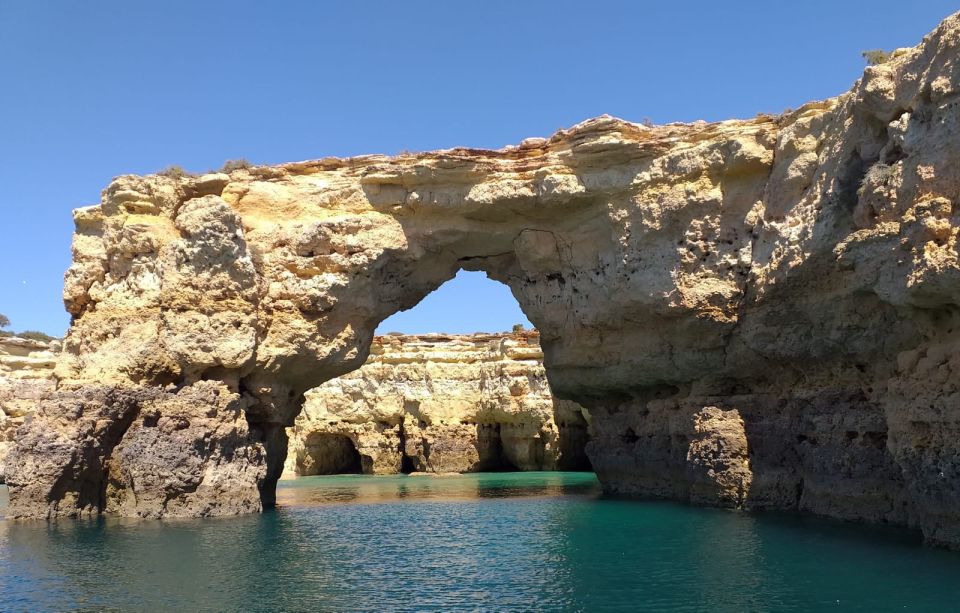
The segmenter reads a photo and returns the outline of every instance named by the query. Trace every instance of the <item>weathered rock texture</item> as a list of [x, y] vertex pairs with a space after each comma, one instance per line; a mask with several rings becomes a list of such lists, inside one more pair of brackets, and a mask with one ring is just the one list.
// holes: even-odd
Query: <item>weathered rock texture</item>
[[789, 509], [919, 527], [930, 541], [960, 546], [960, 277], [957, 239], [960, 215], [960, 17], [953, 15], [914, 49], [898, 50], [891, 61], [868, 68], [849, 93], [777, 117], [649, 128], [605, 116], [501, 151], [458, 149], [434, 153], [319, 160], [191, 178], [123, 176], [109, 184], [99, 205], [76, 212], [75, 262], [67, 274], [64, 300], [74, 319], [58, 369], [60, 393], [27, 424], [9, 475], [12, 513], [21, 516], [76, 514], [85, 510], [160, 515], [169, 511], [156, 501], [174, 501], [176, 513], [233, 512], [269, 504], [286, 455], [285, 428], [293, 424], [305, 391], [364, 363], [378, 322], [413, 305], [461, 269], [480, 270], [508, 285], [540, 335], [553, 393], [589, 408], [596, 436], [587, 449], [606, 490], [752, 508]]
[[553, 398], [543, 366], [537, 331], [507, 334], [375, 336], [368, 360], [362, 367], [307, 392], [304, 408], [288, 432], [289, 448], [285, 473], [292, 475], [330, 474], [340, 472], [391, 474], [402, 472], [462, 472], [500, 470], [573, 470], [590, 469], [584, 450], [589, 435], [586, 411], [574, 402]]
[[56, 364], [56, 356], [61, 346], [60, 341], [44, 342], [12, 336], [0, 336], [0, 484], [4, 481], [7, 458], [13, 448], [17, 429], [24, 421], [27, 415], [33, 412], [42, 398], [52, 392], [55, 386], [53, 371]]

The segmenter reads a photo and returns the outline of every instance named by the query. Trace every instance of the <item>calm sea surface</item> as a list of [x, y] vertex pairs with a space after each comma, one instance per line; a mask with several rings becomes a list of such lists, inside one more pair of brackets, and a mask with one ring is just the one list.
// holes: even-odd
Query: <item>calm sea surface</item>
[[[442, 610], [615, 610], [763, 611], [780, 610], [950, 611], [960, 609], [960, 554], [922, 547], [916, 535], [837, 522], [780, 515], [754, 515], [671, 504], [601, 499], [594, 475], [583, 473], [499, 473], [449, 477], [367, 476], [308, 477], [280, 484], [278, 511], [236, 518], [171, 521], [106, 520], [43, 522], [0, 521], [0, 611], [88, 610], [207, 611]], [[6, 505], [6, 490], [0, 487], [0, 513]]]

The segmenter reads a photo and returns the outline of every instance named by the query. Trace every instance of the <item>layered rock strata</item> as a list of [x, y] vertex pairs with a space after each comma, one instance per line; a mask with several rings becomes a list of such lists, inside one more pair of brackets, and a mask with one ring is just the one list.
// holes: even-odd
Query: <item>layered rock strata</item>
[[7, 458], [14, 446], [17, 428], [22, 425], [28, 414], [32, 413], [44, 397], [54, 390], [55, 383], [52, 375], [61, 345], [60, 341], [43, 342], [14, 336], [0, 336], [0, 484], [4, 481]]
[[286, 433], [302, 406], [304, 392], [363, 364], [379, 321], [414, 304], [461, 269], [480, 270], [507, 284], [541, 335], [545, 366], [554, 394], [589, 408], [596, 436], [587, 451], [607, 491], [748, 508], [786, 509], [919, 527], [931, 542], [960, 545], [960, 277], [957, 239], [960, 216], [960, 20], [953, 15], [914, 48], [897, 50], [890, 61], [868, 68], [848, 93], [786, 113], [744, 120], [645, 127], [605, 116], [501, 151], [458, 149], [430, 153], [317, 160], [196, 177], [122, 176], [108, 186], [99, 205], [77, 211], [73, 264], [66, 276], [65, 299], [73, 321], [57, 371], [59, 391], [27, 425], [8, 476], [13, 514], [28, 517], [104, 512], [144, 515], [227, 513], [269, 505], [286, 456]]
[[372, 474], [394, 474], [402, 472], [466, 472], [500, 470], [579, 470], [590, 469], [584, 451], [589, 435], [588, 414], [574, 402], [554, 398], [547, 383], [537, 331], [507, 334], [441, 335], [392, 335], [375, 337], [366, 363], [357, 370], [341, 376], [307, 392], [303, 410], [288, 430], [289, 448], [285, 472], [288, 476], [352, 472]]

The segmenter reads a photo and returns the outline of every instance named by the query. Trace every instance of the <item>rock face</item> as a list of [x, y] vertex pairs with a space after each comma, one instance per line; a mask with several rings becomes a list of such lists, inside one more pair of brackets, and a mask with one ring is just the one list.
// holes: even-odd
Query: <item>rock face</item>
[[4, 477], [8, 455], [14, 446], [16, 429], [24, 422], [27, 415], [33, 412], [43, 397], [53, 391], [55, 385], [52, 375], [61, 345], [60, 341], [44, 342], [12, 336], [0, 336], [0, 483], [4, 482]]
[[553, 398], [543, 366], [538, 332], [506, 334], [382, 336], [373, 339], [369, 358], [362, 367], [307, 392], [304, 407], [293, 427], [288, 429], [289, 447], [285, 473], [292, 476], [346, 472], [389, 474], [404, 472], [464, 472], [498, 470], [577, 470], [590, 469], [584, 450], [590, 433], [585, 409], [573, 402]]
[[122, 514], [231, 513], [269, 505], [286, 456], [286, 427], [293, 425], [306, 391], [363, 364], [379, 321], [413, 305], [461, 269], [480, 270], [507, 284], [541, 335], [545, 367], [555, 394], [588, 407], [596, 434], [587, 451], [606, 490], [749, 508], [787, 509], [917, 527], [933, 542], [960, 545], [960, 269], [960, 18], [952, 16], [914, 48], [899, 50], [884, 64], [868, 67], [849, 93], [775, 117], [647, 128], [606, 116], [500, 151], [457, 149], [423, 154], [326, 159], [188, 178], [123, 176], [108, 185], [99, 205], [77, 211], [74, 256], [63, 293], [73, 321], [58, 368], [59, 390], [27, 424], [8, 476], [13, 514], [28, 517], [111, 510]]
[[176, 391], [145, 388], [90, 386], [60, 390], [45, 400], [17, 433], [17, 452], [6, 479], [11, 492], [24, 499], [49, 501], [35, 516], [88, 515], [104, 512], [141, 517], [191, 517], [252, 512], [261, 509], [257, 486], [266, 474], [263, 446], [251, 438], [244, 413], [247, 403], [220, 382], [203, 381]]

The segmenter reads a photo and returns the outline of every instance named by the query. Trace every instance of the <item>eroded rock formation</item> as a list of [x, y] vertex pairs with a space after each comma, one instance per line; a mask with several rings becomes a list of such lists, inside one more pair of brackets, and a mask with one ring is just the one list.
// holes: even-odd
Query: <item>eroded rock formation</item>
[[458, 149], [433, 153], [318, 160], [188, 178], [123, 176], [109, 184], [99, 205], [77, 211], [74, 263], [66, 277], [65, 301], [74, 319], [58, 369], [61, 390], [26, 424], [9, 477], [12, 513], [29, 517], [103, 511], [147, 515], [235, 512], [270, 504], [286, 451], [285, 428], [293, 424], [305, 391], [364, 363], [378, 322], [413, 305], [461, 269], [480, 270], [507, 284], [542, 336], [545, 365], [554, 393], [589, 407], [596, 435], [587, 451], [607, 491], [663, 496], [711, 504], [798, 510], [919, 527], [932, 542], [960, 545], [960, 277], [957, 237], [960, 220], [960, 18], [953, 15], [914, 49], [899, 50], [884, 64], [868, 67], [849, 93], [775, 117], [648, 128], [605, 116], [501, 151]]
[[342, 472], [393, 474], [401, 472], [462, 472], [500, 470], [577, 470], [590, 469], [584, 450], [589, 437], [586, 411], [574, 402], [554, 398], [546, 378], [537, 331], [507, 334], [375, 336], [368, 360], [362, 367], [307, 392], [303, 410], [288, 433], [290, 442], [285, 473], [292, 475], [328, 474]]
[[33, 412], [43, 397], [53, 391], [55, 384], [52, 376], [56, 361], [56, 356], [61, 346], [60, 341], [45, 342], [12, 336], [0, 336], [0, 483], [4, 482], [4, 477], [8, 455], [13, 448], [17, 429], [24, 421], [27, 415]]

